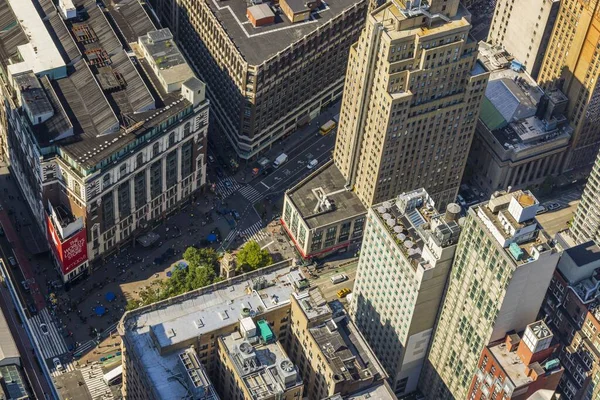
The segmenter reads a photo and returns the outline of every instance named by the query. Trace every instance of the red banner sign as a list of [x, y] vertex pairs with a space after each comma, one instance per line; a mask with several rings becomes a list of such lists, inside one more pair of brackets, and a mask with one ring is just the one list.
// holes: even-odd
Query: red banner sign
[[53, 225], [49, 217], [47, 219], [47, 225], [49, 240], [50, 244], [55, 255], [61, 264], [62, 273], [66, 275], [75, 268], [87, 260], [87, 244], [86, 231], [84, 228], [63, 242], [61, 242], [60, 238]]

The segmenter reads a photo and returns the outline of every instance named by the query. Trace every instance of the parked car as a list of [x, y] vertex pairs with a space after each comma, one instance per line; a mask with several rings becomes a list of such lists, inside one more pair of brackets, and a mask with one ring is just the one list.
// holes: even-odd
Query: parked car
[[49, 333], [49, 331], [47, 325], [45, 323], [41, 323], [39, 326], [41, 331], [44, 335], [48, 335]]
[[552, 202], [552, 203], [547, 204], [547, 209], [550, 211], [558, 210], [558, 209], [562, 208], [562, 206], [561, 204], [556, 202]]
[[58, 357], [54, 357], [56, 358], [53, 358], [53, 363], [56, 369], [56, 370], [61, 371], [63, 370], [63, 367], [61, 362], [59, 358]]
[[24, 289], [24, 290], [28, 291], [30, 288], [28, 282], [25, 280], [24, 279], [21, 283]]
[[17, 262], [13, 256], [9, 256], [8, 259], [9, 263], [13, 268], [17, 266], [18, 265]]
[[318, 162], [318, 160], [316, 159], [311, 160], [307, 165], [307, 168], [310, 170], [317, 166]]
[[208, 155], [208, 161], [211, 163], [213, 163], [215, 160], [213, 156], [212, 155]]
[[337, 284], [345, 281], [348, 279], [347, 275], [343, 274], [339, 274], [335, 275], [330, 278], [332, 283], [333, 284]]
[[546, 207], [544, 206], [539, 206], [538, 210], [536, 211], [536, 215], [539, 215], [544, 213], [548, 211]]

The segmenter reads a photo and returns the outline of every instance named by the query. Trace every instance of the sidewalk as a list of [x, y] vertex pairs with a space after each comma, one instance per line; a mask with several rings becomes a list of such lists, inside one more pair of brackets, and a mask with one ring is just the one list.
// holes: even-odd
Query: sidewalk
[[[4, 207], [0, 212], [0, 221], [7, 237], [11, 244], [17, 261], [25, 279], [29, 281], [30, 290], [35, 302], [38, 311], [43, 309], [46, 305], [43, 296], [40, 291], [40, 287], [38, 283], [35, 279], [35, 276], [27, 254], [23, 249], [23, 245], [19, 236], [16, 232]], [[0, 201], [0, 206], [4, 206], [2, 201]], [[16, 286], [19, 283], [15, 283]]]

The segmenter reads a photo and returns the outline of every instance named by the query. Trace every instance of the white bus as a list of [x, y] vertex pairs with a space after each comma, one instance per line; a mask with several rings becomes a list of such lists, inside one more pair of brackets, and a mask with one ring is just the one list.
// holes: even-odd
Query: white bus
[[103, 376], [104, 380], [107, 384], [108, 385], [112, 385], [116, 384], [121, 383], [122, 379], [122, 374], [123, 370], [122, 365], [119, 365], [119, 366], [108, 372]]

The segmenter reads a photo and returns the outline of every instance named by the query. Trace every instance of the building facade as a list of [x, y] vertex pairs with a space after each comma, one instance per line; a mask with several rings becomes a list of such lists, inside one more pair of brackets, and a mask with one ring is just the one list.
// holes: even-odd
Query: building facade
[[477, 67], [477, 44], [470, 36], [470, 14], [457, 0], [447, 1], [434, 0], [426, 3], [404, 1], [388, 3], [369, 14], [366, 25], [358, 41], [351, 48], [334, 155], [336, 164], [346, 180], [346, 188], [353, 189], [366, 207], [389, 199], [400, 193], [424, 187], [441, 207], [454, 201], [460, 184], [486, 85], [488, 73]]
[[574, 218], [570, 228], [571, 235], [577, 243], [583, 243], [593, 239], [600, 246], [600, 156], [600, 152], [589, 176], [580, 202], [576, 210]]
[[541, 184], [561, 174], [573, 130], [564, 114], [568, 100], [564, 94], [557, 89], [545, 93], [521, 67], [506, 50], [481, 42], [479, 48], [479, 60], [490, 73], [490, 77], [469, 156], [465, 178], [479, 187], [489, 196], [495, 191], [508, 188], [519, 189]]
[[403, 194], [392, 200], [381, 203], [370, 208], [367, 217], [367, 226], [365, 231], [349, 313], [382, 363], [389, 377], [389, 381], [397, 396], [402, 396], [416, 391], [419, 377], [427, 352], [460, 232], [458, 221], [459, 205], [448, 206], [451, 210], [445, 217], [435, 209], [433, 202], [425, 190], [421, 189]]
[[562, 1], [538, 79], [543, 88], [558, 87], [569, 99], [567, 116], [574, 130], [569, 153], [564, 166], [565, 170], [587, 167], [593, 163], [600, 147], [600, 90], [598, 90], [598, 82], [600, 62], [600, 47], [597, 33], [600, 29], [600, 2], [596, 0], [586, 1]]
[[481, 400], [491, 398], [517, 400], [531, 399], [536, 392], [543, 392], [546, 399], [554, 393], [564, 371], [558, 359], [558, 350], [559, 344], [553, 341], [553, 334], [543, 321], [538, 321], [528, 325], [525, 331], [520, 335], [516, 333], [508, 334], [504, 339], [486, 346], [483, 351], [467, 399], [472, 400]]
[[336, 252], [356, 252], [360, 248], [366, 217], [366, 210], [356, 195], [344, 188], [344, 179], [334, 163], [330, 161], [285, 193], [283, 209], [281, 220], [282, 226], [293, 242], [300, 255], [305, 259], [320, 258]]
[[500, 46], [514, 56], [517, 61], [521, 63], [533, 78], [537, 79], [552, 32], [560, 4], [560, 0], [532, 0], [515, 4], [510, 0], [497, 0], [487, 40], [489, 44]]
[[292, 322], [291, 329], [290, 356], [300, 368], [305, 385], [305, 397], [311, 399], [322, 399], [337, 395], [346, 398], [353, 394], [375, 386], [387, 377], [384, 370], [357, 328], [344, 314], [334, 315], [320, 289], [316, 288], [292, 295], [291, 300], [290, 318]]
[[288, 357], [285, 351], [272, 332], [268, 322], [264, 320], [260, 320], [255, 323], [250, 316], [239, 321], [239, 331], [218, 338], [218, 350], [220, 359], [219, 370], [219, 382], [221, 397], [225, 399], [231, 399], [250, 400], [254, 399], [275, 400], [298, 400], [302, 399], [304, 385], [297, 368]]
[[511, 193], [498, 192], [487, 202], [470, 208], [463, 226], [445, 296], [435, 330], [427, 361], [419, 383], [420, 390], [429, 398], [442, 399], [465, 399], [477, 367], [479, 358], [485, 345], [503, 338], [506, 332], [524, 330], [528, 324], [536, 318], [560, 255], [549, 236], [540, 227], [535, 218], [540, 203], [530, 192], [519, 191]]
[[[205, 98], [205, 84], [196, 78], [174, 42], [168, 29], [157, 30], [140, 3], [135, 0], [120, 8], [104, 9], [91, 0], [81, 5], [86, 17], [80, 20], [69, 19], [51, 3], [42, 11], [47, 15], [42, 16], [30, 1], [9, 0], [6, 12], [20, 21], [11, 31], [23, 44], [9, 37], [4, 37], [2, 67], [4, 105], [2, 112], [2, 130], [12, 171], [40, 229], [46, 233], [57, 267], [66, 283], [87, 271], [91, 262], [108, 254], [132, 240], [141, 232], [191, 198], [192, 194], [206, 183], [206, 148], [209, 103]], [[45, 48], [45, 57], [32, 57], [33, 48]], [[113, 31], [112, 25], [119, 27], [120, 36]]]
[[567, 249], [563, 252], [553, 277], [539, 316], [544, 318], [562, 345], [560, 360], [565, 369], [557, 391], [565, 399], [591, 400], [600, 397], [600, 342], [598, 335], [600, 328], [600, 293], [597, 288], [600, 277], [600, 248], [594, 242], [590, 241]]
[[213, 106], [214, 117], [241, 159], [249, 159], [271, 146], [275, 142], [293, 133], [299, 126], [304, 125], [317, 116], [321, 110], [341, 97], [349, 48], [357, 39], [364, 22], [367, 6], [367, 0], [345, 0], [334, 2], [314, 1], [311, 8], [305, 8], [302, 17], [290, 19], [275, 2], [267, 2], [276, 13], [273, 23], [254, 27], [248, 20], [247, 9], [250, 5], [243, 1], [235, 1], [222, 8], [217, 2], [205, 0], [150, 0], [162, 23], [170, 27], [198, 74], [208, 85], [207, 91]]

